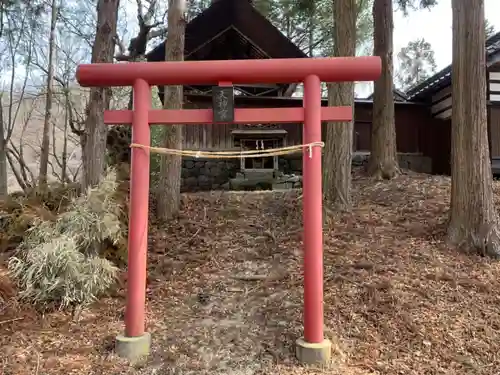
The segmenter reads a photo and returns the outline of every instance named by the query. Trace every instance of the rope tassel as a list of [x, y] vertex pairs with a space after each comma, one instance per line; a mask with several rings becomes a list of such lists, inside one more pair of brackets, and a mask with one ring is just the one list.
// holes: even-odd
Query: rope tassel
[[304, 148], [309, 148], [309, 157], [312, 158], [312, 153], [313, 147], [324, 147], [324, 142], [312, 142], [312, 143], [290, 146], [271, 149], [261, 150], [233, 151], [211, 151], [189, 150], [170, 149], [168, 148], [152, 147], [134, 143], [129, 146], [132, 148], [137, 148], [157, 154], [166, 154], [182, 156], [188, 156], [197, 158], [218, 159], [236, 159], [252, 157], [253, 158], [285, 155], [299, 152], [304, 150]]

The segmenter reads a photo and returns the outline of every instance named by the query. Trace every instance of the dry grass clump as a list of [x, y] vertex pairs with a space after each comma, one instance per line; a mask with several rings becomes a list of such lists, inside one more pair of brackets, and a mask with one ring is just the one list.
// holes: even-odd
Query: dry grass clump
[[7, 303], [14, 297], [15, 293], [14, 287], [6, 272], [5, 271], [4, 273], [2, 269], [0, 269], [0, 316], [3, 315], [3, 310]]
[[123, 240], [124, 233], [120, 218], [122, 214], [122, 208], [115, 198], [115, 193], [117, 188], [116, 173], [112, 170], [105, 177], [98, 187], [89, 189], [86, 194], [72, 200], [67, 209], [54, 220], [36, 219], [18, 247], [16, 255], [10, 258], [8, 266], [13, 280], [17, 282], [21, 299], [43, 308], [54, 307], [65, 308], [71, 306], [80, 306], [89, 304], [113, 285], [116, 280], [118, 269], [112, 262], [100, 256], [103, 245], [108, 243], [115, 244]]
[[43, 191], [35, 189], [27, 193], [19, 192], [10, 195], [7, 199], [0, 201], [0, 252], [8, 252], [14, 250], [21, 243], [26, 232], [34, 223], [38, 219], [53, 221], [59, 213], [63, 212], [75, 197], [79, 196], [80, 188], [78, 184], [60, 185], [62, 184], [51, 184], [48, 188]]

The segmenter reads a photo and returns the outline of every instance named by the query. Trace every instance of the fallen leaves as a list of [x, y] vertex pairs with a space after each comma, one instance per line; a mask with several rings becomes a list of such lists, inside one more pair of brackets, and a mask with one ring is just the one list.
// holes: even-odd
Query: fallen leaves
[[[28, 318], [0, 325], [0, 354], [3, 358], [3, 374], [32, 374], [37, 366], [43, 374], [251, 374], [303, 375], [323, 372], [297, 366], [293, 355], [294, 342], [302, 333], [302, 283], [301, 202], [297, 192], [260, 192], [244, 193], [219, 192], [183, 195], [181, 218], [166, 227], [150, 226], [150, 251], [148, 285], [147, 325], [154, 338], [153, 352], [148, 361], [135, 369], [113, 355], [111, 336], [123, 330], [123, 293], [103, 300], [84, 312], [79, 323], [73, 322], [68, 314], [55, 313], [42, 317], [25, 307], [6, 315], [6, 319], [24, 316]], [[376, 182], [358, 175], [353, 182], [355, 208], [351, 213], [327, 215], [325, 219], [325, 331], [336, 343], [334, 366], [326, 373], [353, 375], [382, 374], [386, 375], [459, 374], [491, 375], [500, 365], [500, 295], [500, 265], [486, 258], [459, 253], [444, 244], [449, 196], [449, 178], [408, 173], [388, 182]]]

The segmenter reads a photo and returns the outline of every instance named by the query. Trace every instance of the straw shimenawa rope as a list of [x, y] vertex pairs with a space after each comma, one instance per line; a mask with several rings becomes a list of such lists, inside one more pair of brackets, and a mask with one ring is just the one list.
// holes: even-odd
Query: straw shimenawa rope
[[301, 151], [305, 148], [309, 148], [309, 153], [312, 157], [312, 147], [324, 147], [324, 142], [313, 142], [311, 143], [278, 148], [262, 150], [232, 151], [206, 151], [184, 150], [155, 147], [147, 146], [135, 143], [130, 144], [130, 148], [138, 148], [159, 154], [167, 154], [183, 156], [188, 156], [198, 158], [214, 158], [218, 159], [225, 158], [229, 159], [234, 158], [264, 157], [284, 155], [294, 153]]

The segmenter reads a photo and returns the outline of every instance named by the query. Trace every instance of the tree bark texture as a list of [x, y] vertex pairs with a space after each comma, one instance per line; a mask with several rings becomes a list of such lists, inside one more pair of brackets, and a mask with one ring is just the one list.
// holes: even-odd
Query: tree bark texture
[[450, 220], [448, 231], [449, 242], [466, 250], [471, 250], [498, 257], [500, 253], [500, 239], [498, 231], [498, 218], [493, 200], [492, 179], [488, 142], [485, 61], [484, 1], [452, 0], [453, 22], [452, 109], [452, 131], [451, 162], [452, 178]]
[[[350, 209], [352, 204], [350, 195], [353, 137], [353, 121], [349, 122], [335, 122], [327, 124], [323, 173], [323, 188], [326, 201], [335, 209], [343, 211]], [[334, 29], [333, 33], [334, 45], [334, 56], [354, 56], [356, 49], [356, 17], [357, 11], [356, 0], [336, 0], [333, 5]], [[329, 84], [329, 106], [350, 106], [354, 109], [354, 84], [350, 82]]]
[[394, 114], [393, 79], [393, 7], [392, 0], [375, 0], [373, 4], [374, 34], [374, 56], [381, 56], [382, 64], [382, 70], [380, 78], [376, 80], [374, 86], [372, 123], [371, 138], [371, 153], [369, 165], [369, 170], [370, 174], [379, 179], [390, 179], [396, 176], [399, 172], [396, 150], [396, 134]]
[[4, 125], [3, 112], [3, 104], [0, 95], [0, 199], [5, 198], [8, 193], [8, 180], [7, 157], [7, 142]]
[[54, 71], [55, 39], [55, 32], [57, 21], [58, 9], [56, 4], [56, 0], [52, 0], [51, 5], [51, 19], [49, 39], [49, 48], [47, 74], [47, 82], [46, 103], [40, 155], [40, 160], [38, 180], [39, 187], [43, 188], [46, 187], [47, 183], [48, 166], [50, 154], [50, 138], [52, 127], [51, 119], [52, 111], [53, 91]]
[[[176, 216], [180, 207], [180, 192], [182, 157], [175, 155], [161, 155], [160, 162], [160, 170], [159, 183], [157, 191], [157, 212], [159, 220], [168, 220]], [[185, 31], [185, 22], [181, 5], [181, 0], [169, 0], [168, 19], [168, 33], [166, 43], [166, 54], [165, 59], [168, 61], [182, 61], [184, 57]], [[182, 125], [168, 125], [164, 127], [162, 136], [163, 138], [162, 146], [166, 148], [175, 149], [182, 149]], [[183, 105], [183, 86], [165, 86], [164, 109], [181, 109]]]
[[[82, 188], [85, 189], [90, 186], [94, 186], [98, 184], [104, 172], [105, 164], [107, 128], [104, 122], [104, 111], [109, 108], [111, 96], [111, 88], [91, 88], [90, 93], [90, 99], [86, 110], [87, 114], [84, 132], [81, 137], [83, 160], [83, 165]], [[97, 5], [97, 27], [95, 40], [92, 51], [91, 63], [109, 63], [113, 62], [118, 10], [119, 4], [119, 0], [98, 0]]]

